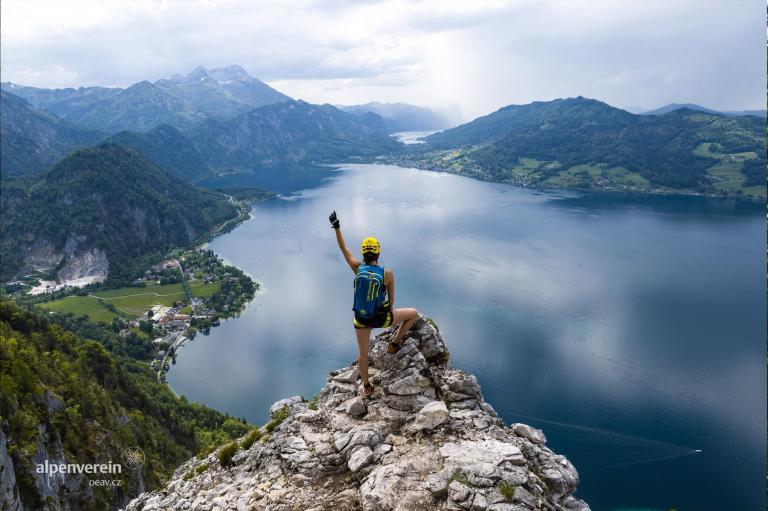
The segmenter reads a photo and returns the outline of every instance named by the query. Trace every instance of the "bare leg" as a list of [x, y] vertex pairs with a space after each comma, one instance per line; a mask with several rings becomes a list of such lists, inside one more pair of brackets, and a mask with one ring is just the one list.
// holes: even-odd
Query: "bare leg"
[[393, 310], [393, 324], [402, 323], [399, 328], [392, 342], [396, 344], [400, 342], [405, 335], [410, 329], [418, 318], [418, 310], [413, 308], [401, 308]]
[[366, 328], [364, 329], [355, 329], [355, 331], [359, 349], [358, 364], [359, 371], [364, 384], [365, 385], [369, 384], [368, 365], [368, 351], [371, 328]]

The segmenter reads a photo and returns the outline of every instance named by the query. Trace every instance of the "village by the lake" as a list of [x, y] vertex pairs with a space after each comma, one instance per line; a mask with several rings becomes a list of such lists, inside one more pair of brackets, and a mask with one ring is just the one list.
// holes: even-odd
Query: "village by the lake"
[[226, 264], [210, 250], [198, 248], [190, 250], [173, 249], [165, 259], [147, 269], [131, 286], [102, 290], [100, 282], [85, 282], [49, 283], [35, 275], [30, 275], [24, 280], [7, 283], [6, 287], [19, 297], [32, 302], [50, 312], [87, 316], [89, 321], [105, 323], [126, 340], [134, 343], [151, 344], [154, 356], [149, 365], [157, 372], [158, 382], [166, 383], [165, 374], [175, 359], [178, 349], [199, 333], [208, 334], [211, 328], [219, 325], [221, 320], [239, 314], [254, 296], [260, 285], [240, 269]]

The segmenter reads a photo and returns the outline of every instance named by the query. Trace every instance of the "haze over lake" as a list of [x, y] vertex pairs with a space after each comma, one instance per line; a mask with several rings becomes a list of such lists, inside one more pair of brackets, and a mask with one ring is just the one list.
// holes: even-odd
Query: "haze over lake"
[[577, 494], [598, 511], [623, 508], [679, 509], [684, 510], [763, 509], [766, 417], [765, 360], [764, 212], [753, 204], [693, 197], [636, 197], [533, 191], [442, 174], [378, 165], [348, 165], [323, 184], [301, 193], [254, 206], [251, 220], [209, 244], [215, 252], [261, 281], [264, 289], [242, 315], [183, 346], [167, 378], [179, 394], [257, 423], [265, 422], [270, 403], [298, 393], [308, 398], [320, 389], [329, 370], [349, 363], [357, 353], [351, 321], [352, 273], [342, 259], [326, 216], [336, 209], [348, 244], [355, 252], [363, 236], [377, 236], [382, 244], [382, 264], [396, 271], [396, 306], [415, 306], [434, 319], [443, 333], [455, 365], [477, 375], [486, 397], [507, 423], [520, 421], [545, 428], [551, 448], [568, 457], [583, 475]]

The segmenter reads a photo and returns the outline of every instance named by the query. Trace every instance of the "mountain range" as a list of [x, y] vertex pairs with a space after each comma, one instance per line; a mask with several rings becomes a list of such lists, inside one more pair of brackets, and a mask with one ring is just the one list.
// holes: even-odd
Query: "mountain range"
[[371, 157], [397, 150], [401, 145], [388, 136], [387, 130], [381, 118], [374, 114], [353, 115], [342, 111], [329, 104], [315, 105], [300, 100], [283, 102], [265, 106], [227, 120], [207, 120], [187, 132], [187, 136], [205, 160], [215, 168], [249, 168], [286, 162], [332, 163], [354, 156]]
[[229, 119], [209, 119], [183, 132], [169, 125], [161, 125], [145, 133], [124, 131], [111, 136], [107, 141], [133, 147], [139, 150], [158, 166], [189, 182], [197, 182], [216, 172], [252, 171], [269, 166], [304, 163], [333, 163], [356, 157], [366, 158], [398, 150], [402, 146], [390, 137], [381, 119], [374, 114], [354, 115], [343, 112], [330, 105], [314, 105], [301, 101], [289, 101], [263, 106]]
[[83, 87], [76, 89], [43, 89], [22, 86], [8, 82], [1, 83], [2, 89], [25, 99], [38, 108], [54, 113], [64, 119], [88, 128], [112, 133], [123, 130], [146, 131], [160, 124], [169, 124], [178, 128], [187, 128], [208, 118], [231, 117], [257, 107], [291, 99], [249, 75], [242, 67], [234, 65], [210, 70], [199, 66], [186, 76], [175, 75], [169, 79], [158, 80], [153, 83], [142, 81], [125, 88]]
[[[85, 128], [36, 108], [26, 100], [2, 90], [2, 124], [2, 218], [0, 248], [0, 277], [10, 279], [41, 270], [49, 280], [106, 279], [110, 285], [130, 283], [137, 273], [162, 256], [172, 246], [186, 246], [237, 214], [223, 194], [191, 186], [215, 172], [254, 171], [261, 167], [298, 163], [336, 162], [355, 157], [368, 158], [398, 150], [401, 144], [391, 139], [381, 118], [374, 114], [352, 115], [329, 105], [315, 105], [293, 100], [257, 107], [231, 118], [208, 118], [184, 132], [166, 123], [141, 131], [121, 131], [111, 135]], [[110, 127], [125, 125], [125, 116], [148, 127], [147, 118], [158, 119], [166, 103], [140, 100], [135, 90], [149, 90], [155, 99], [164, 93], [154, 85], [144, 81], [107, 99], [112, 102], [131, 97], [124, 105], [124, 115], [117, 115]], [[89, 112], [97, 111], [104, 100], [93, 103]]]
[[108, 98], [92, 103], [85, 107], [74, 111], [62, 117], [66, 120], [85, 127], [111, 133], [123, 130], [146, 131], [160, 124], [168, 124], [180, 128], [190, 127], [206, 118], [205, 114], [194, 107], [192, 103], [185, 98], [169, 94], [148, 81], [142, 81], [131, 86]]
[[636, 115], [598, 101], [579, 97], [506, 106], [493, 113], [428, 137], [423, 145], [406, 147], [388, 136], [392, 131], [444, 127], [446, 119], [431, 110], [400, 103], [373, 103], [339, 108], [296, 101], [255, 79], [239, 66], [211, 69], [199, 67], [188, 74], [150, 82], [144, 80], [125, 89], [95, 87], [49, 90], [2, 83], [2, 152], [0, 170], [5, 175], [24, 175], [43, 171], [72, 150], [106, 140], [138, 149], [157, 166], [190, 183], [225, 173], [251, 173], [268, 166], [366, 160], [383, 155], [392, 161], [529, 186], [552, 186], [649, 191], [674, 191], [764, 196], [764, 121], [760, 117], [717, 112], [694, 105], [671, 105], [645, 115]]
[[[151, 161], [187, 181], [195, 182], [211, 174], [212, 170], [252, 169], [267, 165], [290, 163], [334, 163], [353, 157], [370, 157], [399, 150], [401, 144], [390, 137], [381, 118], [373, 113], [357, 115], [344, 112], [330, 105], [317, 105], [291, 100], [255, 108], [231, 118], [203, 120], [183, 131], [173, 127], [184, 122], [163, 123], [144, 131], [123, 130], [112, 135], [80, 127], [72, 122], [60, 119], [45, 111], [36, 109], [26, 101], [2, 90], [2, 109], [3, 151], [0, 170], [7, 175], [27, 175], [43, 170], [74, 149], [85, 147], [104, 140], [133, 147], [144, 153]], [[142, 125], [147, 127], [152, 123], [144, 121], [150, 117], [156, 121], [170, 118], [159, 116], [163, 103], [142, 103], [142, 108], [132, 108], [133, 101], [125, 104], [125, 110], [135, 124], [140, 116]], [[123, 117], [116, 116], [112, 128], [124, 125]], [[145, 82], [135, 87], [156, 89], [154, 85]]]
[[171, 96], [186, 100], [197, 110], [209, 117], [219, 118], [235, 116], [261, 106], [287, 101], [291, 98], [251, 76], [241, 66], [234, 65], [226, 67], [208, 70], [199, 66], [186, 76], [176, 75], [170, 78], [156, 81], [154, 85]]

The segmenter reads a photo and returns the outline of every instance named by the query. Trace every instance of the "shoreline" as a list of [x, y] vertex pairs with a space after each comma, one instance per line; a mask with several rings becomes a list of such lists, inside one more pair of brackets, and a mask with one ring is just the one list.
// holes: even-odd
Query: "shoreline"
[[412, 164], [388, 160], [368, 162], [371, 164], [381, 164], [392, 165], [402, 168], [408, 168], [423, 171], [455, 175], [490, 183], [504, 184], [518, 188], [540, 191], [565, 190], [572, 191], [612, 194], [628, 194], [654, 196], [667, 196], [698, 197], [723, 200], [733, 200], [757, 204], [765, 204], [767, 198], [747, 195], [730, 194], [726, 195], [698, 192], [690, 190], [654, 189], [645, 190], [633, 189], [591, 188], [552, 186], [540, 184], [526, 185], [504, 180], [500, 181], [492, 179], [479, 175], [471, 175], [446, 169], [431, 167], [422, 167]]
[[[227, 259], [218, 255], [209, 248], [209, 243], [217, 237], [231, 232], [238, 227], [254, 218], [250, 215], [251, 205], [241, 201], [236, 201], [248, 205], [248, 211], [242, 211], [238, 218], [229, 220], [223, 223], [212, 232], [207, 235], [205, 241], [195, 245], [191, 250], [211, 250], [221, 261], [225, 266], [230, 266], [239, 270], [256, 284], [256, 289], [252, 298], [243, 304], [242, 308], [236, 311], [237, 316], [230, 316], [222, 319], [225, 321], [232, 319], [236, 319], [241, 314], [246, 311], [255, 300], [256, 296], [266, 291], [263, 282], [245, 270], [239, 267]], [[167, 370], [163, 370], [168, 356], [167, 352], [161, 363], [157, 373], [158, 382], [168, 388], [178, 400], [182, 396], [177, 393], [168, 380], [167, 376], [171, 369], [170, 364]], [[185, 336], [183, 340], [173, 348], [174, 355], [177, 355], [187, 340], [194, 340]], [[222, 232], [222, 228], [232, 222], [236, 222], [228, 229]], [[217, 328], [222, 322], [220, 318], [219, 324], [210, 328]], [[164, 381], [161, 381], [161, 374]]]
[[225, 234], [250, 219], [251, 206], [244, 201], [236, 200], [231, 196], [225, 194], [231, 205], [236, 208], [238, 214], [236, 217], [226, 220], [209, 231], [193, 242], [194, 248], [204, 245], [217, 236]]

